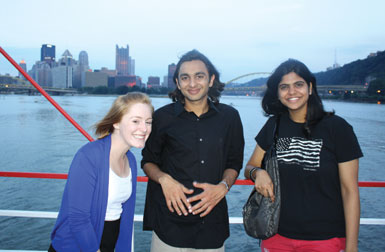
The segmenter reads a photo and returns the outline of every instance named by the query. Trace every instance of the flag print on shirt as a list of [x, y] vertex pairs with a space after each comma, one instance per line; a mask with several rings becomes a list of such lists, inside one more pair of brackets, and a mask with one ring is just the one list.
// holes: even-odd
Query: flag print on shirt
[[304, 170], [315, 171], [320, 167], [320, 153], [323, 143], [322, 139], [317, 139], [309, 140], [304, 138], [298, 137], [291, 138], [279, 138], [277, 142], [277, 158], [279, 162], [290, 164], [294, 164], [302, 166]]

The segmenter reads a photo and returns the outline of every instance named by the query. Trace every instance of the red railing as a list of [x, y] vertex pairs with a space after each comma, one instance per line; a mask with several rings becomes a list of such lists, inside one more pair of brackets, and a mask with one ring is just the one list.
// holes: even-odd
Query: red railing
[[[67, 179], [68, 175], [67, 174], [59, 173], [49, 173], [27, 172], [10, 172], [0, 171], [0, 177], [4, 177], [25, 178], [30, 178], [51, 179]], [[385, 181], [363, 181], [359, 182], [359, 187], [385, 187]], [[240, 179], [236, 180], [235, 185], [253, 185], [253, 181], [246, 179]], [[148, 177], [144, 176], [138, 176], [137, 179], [138, 182], [148, 182]]]

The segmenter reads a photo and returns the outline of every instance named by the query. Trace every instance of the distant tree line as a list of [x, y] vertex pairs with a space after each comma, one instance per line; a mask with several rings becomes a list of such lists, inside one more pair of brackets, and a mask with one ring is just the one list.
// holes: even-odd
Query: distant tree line
[[317, 80], [317, 84], [322, 85], [363, 85], [367, 82], [370, 82], [371, 79], [381, 79], [385, 78], [385, 51], [381, 52], [377, 52], [377, 56], [369, 57], [363, 60], [359, 60], [346, 64], [342, 67], [324, 72], [320, 72], [315, 74]]
[[372, 100], [376, 100], [382, 102], [380, 103], [385, 103], [385, 77], [380, 77], [376, 79], [371, 81], [367, 90], [367, 96]]
[[137, 86], [129, 87], [125, 86], [121, 86], [114, 88], [103, 86], [99, 86], [95, 87], [86, 87], [78, 88], [78, 92], [84, 94], [84, 93], [89, 94], [115, 94], [120, 95], [125, 94], [129, 92], [141, 92], [149, 94], [165, 95], [169, 93], [171, 91], [170, 89], [165, 87], [153, 88], [146, 89], [145, 87], [141, 88]]
[[[342, 67], [327, 71], [323, 72], [319, 72], [314, 74], [317, 80], [317, 85], [364, 85], [367, 81], [369, 85], [369, 82], [374, 79], [385, 79], [385, 51], [377, 52], [376, 56], [366, 58], [366, 59], [356, 61], [346, 64]], [[268, 78], [264, 78], [257, 78], [242, 84], [229, 84], [228, 87], [237, 86], [249, 87], [265, 85]]]

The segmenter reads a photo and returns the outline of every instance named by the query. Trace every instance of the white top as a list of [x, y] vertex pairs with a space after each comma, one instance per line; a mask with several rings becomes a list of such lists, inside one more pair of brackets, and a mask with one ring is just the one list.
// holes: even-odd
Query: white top
[[127, 201], [130, 197], [132, 192], [132, 177], [131, 173], [126, 177], [119, 177], [110, 167], [109, 172], [108, 198], [106, 214], [105, 219], [107, 221], [114, 221], [119, 219], [121, 215], [122, 211], [122, 204]]

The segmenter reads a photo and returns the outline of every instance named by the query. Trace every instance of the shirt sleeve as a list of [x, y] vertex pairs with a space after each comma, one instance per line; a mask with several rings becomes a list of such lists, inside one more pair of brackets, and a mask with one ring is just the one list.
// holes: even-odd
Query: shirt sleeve
[[68, 219], [71, 232], [73, 235], [82, 251], [97, 251], [99, 247], [97, 236], [91, 222], [91, 207], [96, 181], [95, 167], [84, 152], [80, 150], [75, 156], [72, 162], [69, 172], [67, 184], [68, 190], [68, 203], [69, 207], [68, 212]]
[[239, 173], [241, 169], [243, 164], [244, 148], [244, 142], [243, 127], [238, 111], [235, 111], [235, 113], [232, 120], [232, 124], [231, 131], [229, 135], [231, 137], [230, 142], [231, 140], [229, 151], [227, 157], [226, 164], [226, 168], [230, 168], [235, 170]]
[[262, 128], [259, 132], [255, 138], [256, 141], [259, 146], [265, 151], [267, 151], [271, 145], [273, 141], [273, 133], [275, 125], [276, 122], [275, 117], [270, 117]]
[[343, 119], [337, 116], [333, 126], [334, 132], [334, 139], [336, 139], [336, 152], [337, 162], [340, 163], [350, 161], [362, 157], [363, 155], [356, 136], [353, 130], [353, 127]]

